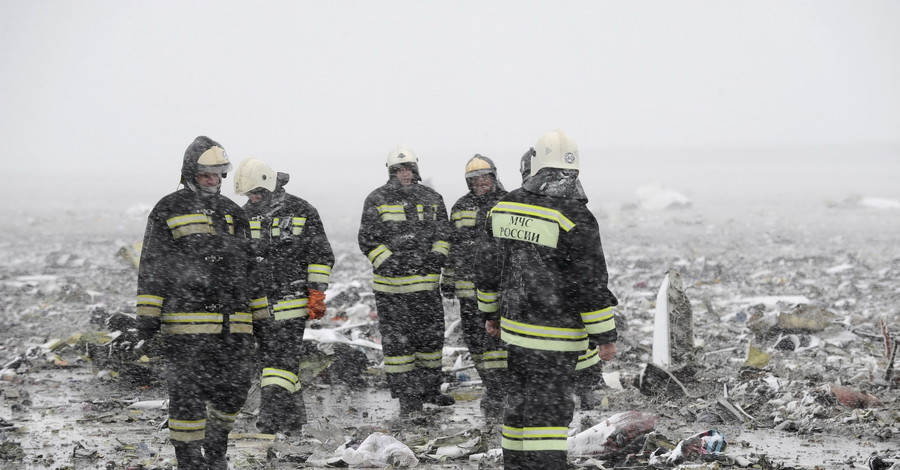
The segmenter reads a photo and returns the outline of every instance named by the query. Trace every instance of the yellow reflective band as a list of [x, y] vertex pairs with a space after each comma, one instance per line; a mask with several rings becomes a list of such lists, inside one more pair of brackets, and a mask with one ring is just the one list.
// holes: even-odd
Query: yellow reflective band
[[476, 295], [474, 283], [470, 281], [459, 280], [455, 282], [456, 294], [457, 298], [474, 298]]
[[586, 369], [600, 363], [600, 357], [598, 353], [598, 349], [596, 348], [592, 350], [588, 350], [584, 355], [579, 356], [576, 366], [575, 370], [581, 370]]
[[555, 222], [564, 230], [568, 232], [576, 226], [573, 222], [557, 210], [538, 206], [518, 203], [505, 201], [500, 201], [491, 211], [492, 216], [497, 215], [493, 213], [498, 211], [503, 212], [520, 214], [538, 217]]
[[377, 275], [373, 275], [373, 290], [381, 292], [392, 293], [407, 293], [424, 291], [437, 289], [439, 285], [440, 274], [428, 274], [423, 276], [410, 276], [394, 278]]
[[230, 325], [229, 326], [231, 333], [244, 334], [253, 334], [253, 317], [251, 314], [242, 312], [237, 312], [229, 316]]
[[260, 220], [250, 220], [249, 223], [250, 228], [251, 238], [255, 239], [259, 239], [261, 236], [261, 225], [262, 225]]
[[491, 220], [493, 237], [527, 242], [553, 248], [557, 248], [559, 237], [559, 227], [557, 223], [537, 218], [513, 214], [493, 213]]
[[417, 367], [426, 369], [430, 369], [441, 368], [442, 355], [442, 351], [434, 351], [436, 352], [422, 353], [417, 352], [415, 355]]
[[280, 218], [276, 217], [272, 219], [272, 221], [270, 233], [274, 237], [280, 236]]
[[407, 221], [406, 216], [403, 205], [383, 205], [377, 207], [378, 212], [380, 217], [382, 221]]
[[504, 449], [516, 451], [567, 451], [567, 428], [563, 427], [553, 427], [515, 428], [504, 426], [502, 430], [502, 440], [501, 444]]
[[163, 304], [163, 297], [151, 295], [137, 295], [137, 305], [142, 306], [152, 306], [161, 307]]
[[467, 219], [471, 220], [473, 226], [476, 218], [477, 212], [476, 210], [465, 210], [456, 212], [451, 215], [451, 220], [456, 222], [462, 220]]
[[171, 230], [185, 225], [196, 224], [202, 224], [211, 225], [211, 221], [207, 215], [200, 213], [195, 214], [190, 214], [178, 216], [167, 219], [166, 223]]
[[233, 217], [230, 215], [226, 214], [225, 217], [226, 222], [228, 226], [228, 230], [229, 234], [234, 235], [234, 224]]
[[301, 234], [308, 218], [302, 217], [292, 217], [292, 235], [297, 236]]
[[400, 373], [409, 372], [415, 369], [415, 356], [388, 356], [384, 358], [385, 370], [386, 373]]
[[157, 307], [138, 306], [136, 309], [136, 315], [139, 316], [152, 317], [156, 318], [160, 317], [161, 313], [161, 308]]
[[295, 384], [295, 383], [299, 382], [299, 378], [297, 374], [286, 370], [274, 368], [267, 368], [262, 369], [262, 377], [281, 377]]
[[592, 312], [584, 313], [581, 314], [582, 319], [589, 334], [598, 334], [607, 332], [615, 329], [615, 323], [614, 314], [612, 311], [612, 307], [607, 307], [607, 308]]
[[188, 235], [197, 234], [214, 234], [215, 232], [212, 225], [204, 224], [192, 224], [172, 229], [171, 232], [174, 239], [177, 239]]
[[308, 274], [307, 278], [309, 282], [324, 283], [329, 283], [330, 277], [332, 271], [331, 266], [318, 264], [309, 264], [307, 270]]
[[421, 204], [417, 204], [416, 207], [418, 218], [418, 220], [422, 221], [425, 220], [424, 217], [424, 206]]
[[481, 312], [490, 313], [499, 311], [501, 305], [500, 300], [501, 297], [499, 292], [491, 292], [479, 290], [476, 290], [476, 295], [478, 304], [478, 308]]
[[254, 310], [252, 314], [254, 321], [256, 321], [267, 318], [270, 318], [271, 316], [268, 308], [264, 308], [266, 309], [262, 309]]
[[268, 297], [260, 297], [262, 298], [252, 299], [249, 304], [249, 305], [252, 310], [256, 310], [268, 307]]
[[442, 254], [449, 257], [450, 247], [450, 243], [442, 240], [437, 240], [432, 245], [432, 251]]
[[181, 442], [191, 442], [205, 439], [205, 434], [206, 420], [196, 421], [191, 421], [177, 420], [170, 418], [168, 419], [169, 436], [170, 440]]
[[482, 354], [483, 367], [486, 369], [506, 369], [508, 366], [507, 360], [508, 358], [508, 354], [506, 350], [495, 350], [493, 351], [487, 351]]
[[208, 408], [208, 414], [209, 416], [208, 421], [216, 426], [230, 431], [233, 428], [239, 413], [227, 413], [219, 410], [209, 405]]
[[588, 344], [587, 333], [583, 328], [574, 329], [570, 328], [561, 328], [528, 324], [512, 321], [506, 318], [501, 318], [501, 339], [507, 343], [531, 349], [558, 351], [576, 351], [581, 352], [587, 349]]
[[309, 315], [307, 307], [308, 303], [308, 298], [302, 298], [283, 301], [277, 301], [273, 309], [275, 320], [285, 320], [297, 318], [303, 318]]
[[263, 376], [260, 381], [260, 387], [262, 388], [270, 386], [277, 386], [285, 389], [291, 393], [295, 393], [299, 389], [298, 384], [290, 382], [290, 381], [282, 377], [273, 376], [267, 377]]
[[370, 262], [373, 266], [373, 268], [377, 268], [386, 260], [392, 255], [392, 251], [382, 244], [377, 247], [370, 252], [367, 256]]
[[162, 324], [160, 330], [163, 334], [217, 334], [222, 332], [222, 328], [223, 318], [222, 314], [205, 312], [195, 312], [193, 313], [163, 313], [161, 317]]
[[162, 315], [162, 321], [165, 323], [185, 323], [189, 322], [196, 323], [222, 323], [223, 319], [223, 314], [206, 312], [196, 312], [192, 313], [166, 313]]

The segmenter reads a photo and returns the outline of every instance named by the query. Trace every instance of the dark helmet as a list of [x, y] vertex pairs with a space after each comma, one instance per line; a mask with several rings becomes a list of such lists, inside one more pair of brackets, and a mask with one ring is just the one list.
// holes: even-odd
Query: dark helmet
[[472, 190], [472, 179], [478, 176], [489, 174], [493, 176], [495, 185], [495, 190], [498, 189], [502, 190], [504, 189], [498, 178], [496, 166], [490, 158], [477, 154], [467, 162], [465, 169], [465, 176], [468, 188]]
[[195, 176], [200, 173], [218, 173], [224, 178], [228, 172], [233, 168], [224, 149], [219, 143], [205, 136], [198, 136], [188, 147], [184, 154], [183, 164], [181, 172], [181, 182], [186, 185], [193, 185]]

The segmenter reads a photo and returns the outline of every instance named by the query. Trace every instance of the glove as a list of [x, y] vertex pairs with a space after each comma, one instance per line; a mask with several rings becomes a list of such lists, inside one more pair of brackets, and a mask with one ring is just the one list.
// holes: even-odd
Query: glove
[[307, 308], [308, 308], [308, 318], [312, 320], [323, 318], [325, 315], [326, 310], [325, 297], [325, 293], [317, 290], [309, 289], [309, 296]]

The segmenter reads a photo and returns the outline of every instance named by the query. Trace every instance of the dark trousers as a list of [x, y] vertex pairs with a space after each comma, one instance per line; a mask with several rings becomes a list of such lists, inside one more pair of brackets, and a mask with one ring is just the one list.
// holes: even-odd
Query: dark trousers
[[385, 370], [391, 392], [393, 398], [419, 400], [440, 393], [441, 377], [441, 363], [445, 327], [442, 298], [437, 290], [409, 293], [393, 293], [375, 292], [375, 297], [385, 363]]
[[261, 371], [261, 403], [257, 426], [263, 432], [282, 432], [299, 431], [306, 422], [306, 409], [298, 373], [305, 348], [302, 340], [307, 319], [303, 317], [280, 320], [270, 319], [261, 322], [265, 340], [260, 342], [258, 354]]
[[502, 444], [505, 469], [565, 470], [567, 458], [567, 431], [574, 414], [574, 389], [576, 361], [581, 353], [534, 350], [507, 344], [509, 383], [503, 430]]
[[[164, 348], [165, 371], [169, 397], [169, 424], [170, 440], [175, 448], [179, 469], [208, 468], [206, 462], [214, 469], [224, 465], [228, 432], [232, 429], [250, 388], [254, 372], [252, 335], [238, 334], [193, 334], [189, 335], [167, 335]], [[205, 454], [205, 459], [201, 454], [201, 448]]]
[[492, 406], [497, 406], [501, 407], [506, 393], [506, 373], [507, 363], [505, 342], [486, 333], [484, 315], [479, 311], [476, 298], [459, 298], [462, 334], [464, 341], [470, 353], [478, 373], [485, 388], [485, 395], [482, 399], [482, 406], [488, 403]]

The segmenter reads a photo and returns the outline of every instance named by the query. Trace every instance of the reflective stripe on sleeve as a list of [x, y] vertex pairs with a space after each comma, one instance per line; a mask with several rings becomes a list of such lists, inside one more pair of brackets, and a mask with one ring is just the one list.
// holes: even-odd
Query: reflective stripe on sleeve
[[615, 324], [614, 313], [611, 306], [603, 309], [591, 312], [582, 313], [581, 316], [588, 334], [598, 334], [607, 332], [615, 329]]
[[478, 303], [478, 307], [481, 312], [492, 313], [499, 311], [501, 303], [500, 302], [501, 296], [499, 292], [493, 292], [478, 290], [476, 290], [476, 294]]
[[475, 226], [476, 220], [477, 211], [471, 210], [465, 210], [463, 211], [459, 211], [452, 214], [451, 220], [457, 228]]
[[596, 349], [590, 350], [579, 356], [575, 369], [578, 370], [586, 369], [599, 363], [600, 361], [600, 357], [598, 353], [598, 348], [594, 348]]
[[437, 240], [432, 245], [432, 251], [439, 253], [445, 256], [449, 256], [450, 248], [450, 243], [442, 240]]
[[509, 366], [507, 362], [508, 356], [508, 352], [505, 350], [495, 350], [491, 351], [485, 351], [482, 355], [483, 369], [505, 369]]
[[307, 307], [308, 303], [308, 298], [301, 298], [297, 299], [285, 300], [277, 301], [274, 306], [273, 311], [275, 320], [284, 320], [296, 318], [304, 318], [308, 316], [308, 311]]
[[322, 283], [329, 283], [332, 270], [331, 266], [320, 264], [309, 264], [307, 270], [307, 278], [309, 282]]
[[368, 253], [367, 257], [374, 268], [377, 268], [393, 254], [386, 246], [382, 244], [377, 247]]

